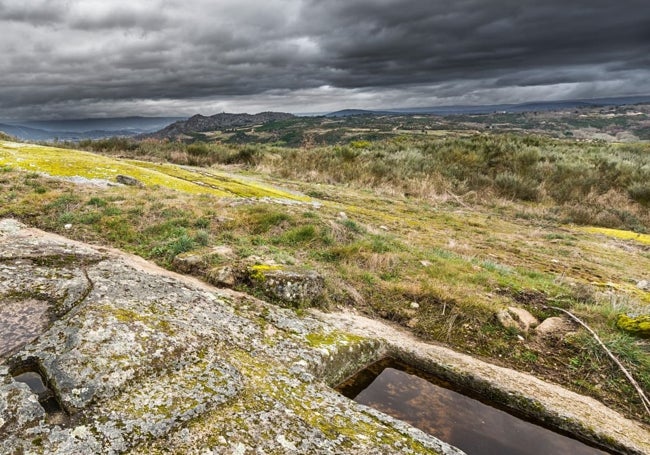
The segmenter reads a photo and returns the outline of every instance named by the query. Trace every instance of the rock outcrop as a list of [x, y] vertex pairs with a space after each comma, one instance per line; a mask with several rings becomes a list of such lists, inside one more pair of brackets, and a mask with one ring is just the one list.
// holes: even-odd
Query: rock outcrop
[[273, 121], [284, 120], [295, 118], [295, 116], [291, 114], [279, 112], [263, 112], [256, 114], [240, 114], [222, 113], [210, 116], [195, 115], [186, 120], [178, 121], [157, 132], [139, 136], [139, 138], [174, 139], [184, 135], [199, 132], [216, 131], [220, 130], [244, 127], [258, 124], [262, 124]]
[[[53, 453], [64, 454], [119, 453], [261, 453], [461, 453], [436, 439], [392, 418], [377, 418], [377, 413], [339, 395], [324, 380], [338, 381], [374, 358], [379, 341], [349, 336], [312, 317], [299, 318], [292, 312], [238, 293], [218, 290], [193, 279], [159, 269], [138, 258], [105, 249], [94, 248], [26, 227], [6, 219], [0, 223], [0, 359], [5, 358], [0, 365], [0, 453]], [[31, 368], [52, 389], [58, 409], [49, 409], [29, 387], [13, 377]]]
[[313, 270], [307, 271], [295, 269], [288, 269], [282, 266], [254, 265], [248, 269], [247, 274], [251, 284], [256, 288], [261, 290], [266, 296], [273, 300], [289, 306], [295, 307], [314, 306], [318, 304], [318, 301], [322, 296], [324, 288], [324, 278]]
[[[185, 454], [282, 453], [313, 454], [462, 454], [458, 450], [400, 421], [341, 396], [330, 387], [382, 356], [393, 355], [449, 380], [460, 381], [494, 397], [503, 397], [506, 406], [523, 411], [545, 412], [544, 421], [624, 453], [650, 453], [649, 432], [595, 401], [522, 373], [495, 366], [439, 346], [427, 344], [382, 323], [347, 313], [295, 312], [233, 291], [217, 289], [196, 279], [163, 270], [139, 258], [105, 248], [93, 247], [30, 228], [12, 220], [0, 220], [0, 453], [68, 454], [169, 453]], [[22, 377], [26, 372], [41, 379], [44, 392], [31, 388]]]

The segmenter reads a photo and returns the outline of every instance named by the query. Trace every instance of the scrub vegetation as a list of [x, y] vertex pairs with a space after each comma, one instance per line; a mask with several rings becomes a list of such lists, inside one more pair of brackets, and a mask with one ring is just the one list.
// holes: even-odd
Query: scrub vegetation
[[[560, 315], [546, 306], [566, 308], [591, 326], [646, 390], [650, 390], [650, 343], [641, 333], [624, 331], [618, 323], [622, 315], [634, 319], [650, 313], [650, 293], [640, 283], [650, 279], [650, 144], [640, 142], [620, 143], [583, 142], [532, 135], [488, 134], [426, 136], [401, 134], [377, 140], [361, 139], [338, 145], [287, 148], [274, 145], [109, 140], [85, 145], [102, 154], [0, 142], [0, 217], [15, 217], [31, 225], [88, 242], [118, 247], [170, 267], [177, 254], [227, 245], [233, 255], [213, 258], [213, 265], [267, 264], [315, 270], [324, 277], [326, 291], [320, 307], [331, 310], [346, 307], [401, 325], [426, 340], [437, 342], [556, 382], [599, 399], [627, 415], [650, 423], [630, 385], [585, 331], [576, 326], [570, 334], [546, 340], [502, 326], [495, 315], [509, 305], [524, 308], [540, 319]], [[143, 181], [144, 187], [81, 185], [54, 177], [75, 175], [90, 178], [113, 179], [115, 174], [125, 174]]]

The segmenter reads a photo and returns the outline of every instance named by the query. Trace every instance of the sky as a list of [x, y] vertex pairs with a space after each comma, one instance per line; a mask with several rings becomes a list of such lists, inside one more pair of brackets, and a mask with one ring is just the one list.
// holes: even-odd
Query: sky
[[0, 119], [52, 119], [138, 115], [164, 116], [276, 110], [296, 113], [325, 112], [348, 108], [388, 108], [470, 104], [486, 104], [650, 94], [650, 2], [643, 0], [149, 0], [0, 0]]

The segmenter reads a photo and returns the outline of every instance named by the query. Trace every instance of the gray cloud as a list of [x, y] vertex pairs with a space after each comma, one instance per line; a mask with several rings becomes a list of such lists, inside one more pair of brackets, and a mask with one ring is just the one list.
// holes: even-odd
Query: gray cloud
[[352, 107], [388, 107], [462, 103], [516, 102], [542, 98], [593, 97], [650, 92], [650, 8], [645, 0], [584, 0], [539, 2], [530, 0], [327, 0], [224, 0], [217, 2], [206, 0], [34, 0], [22, 2], [0, 0], [0, 54], [3, 60], [0, 76], [0, 118], [140, 114], [188, 114], [202, 112], [280, 109], [303, 112]]

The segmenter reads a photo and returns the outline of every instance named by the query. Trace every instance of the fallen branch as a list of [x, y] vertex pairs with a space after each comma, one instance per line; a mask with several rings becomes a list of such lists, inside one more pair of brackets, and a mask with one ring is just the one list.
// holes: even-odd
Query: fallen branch
[[469, 208], [469, 206], [461, 200], [459, 196], [456, 195], [449, 191], [445, 191], [446, 194], [451, 197], [460, 205], [465, 208]]
[[567, 310], [558, 307], [550, 306], [544, 306], [547, 308], [559, 311], [565, 313], [572, 319], [587, 330], [608, 355], [615, 363], [624, 374], [628, 380], [636, 390], [647, 413], [650, 417], [650, 401], [640, 386], [631, 374], [606, 346], [594, 331], [585, 323], [572, 313]]

